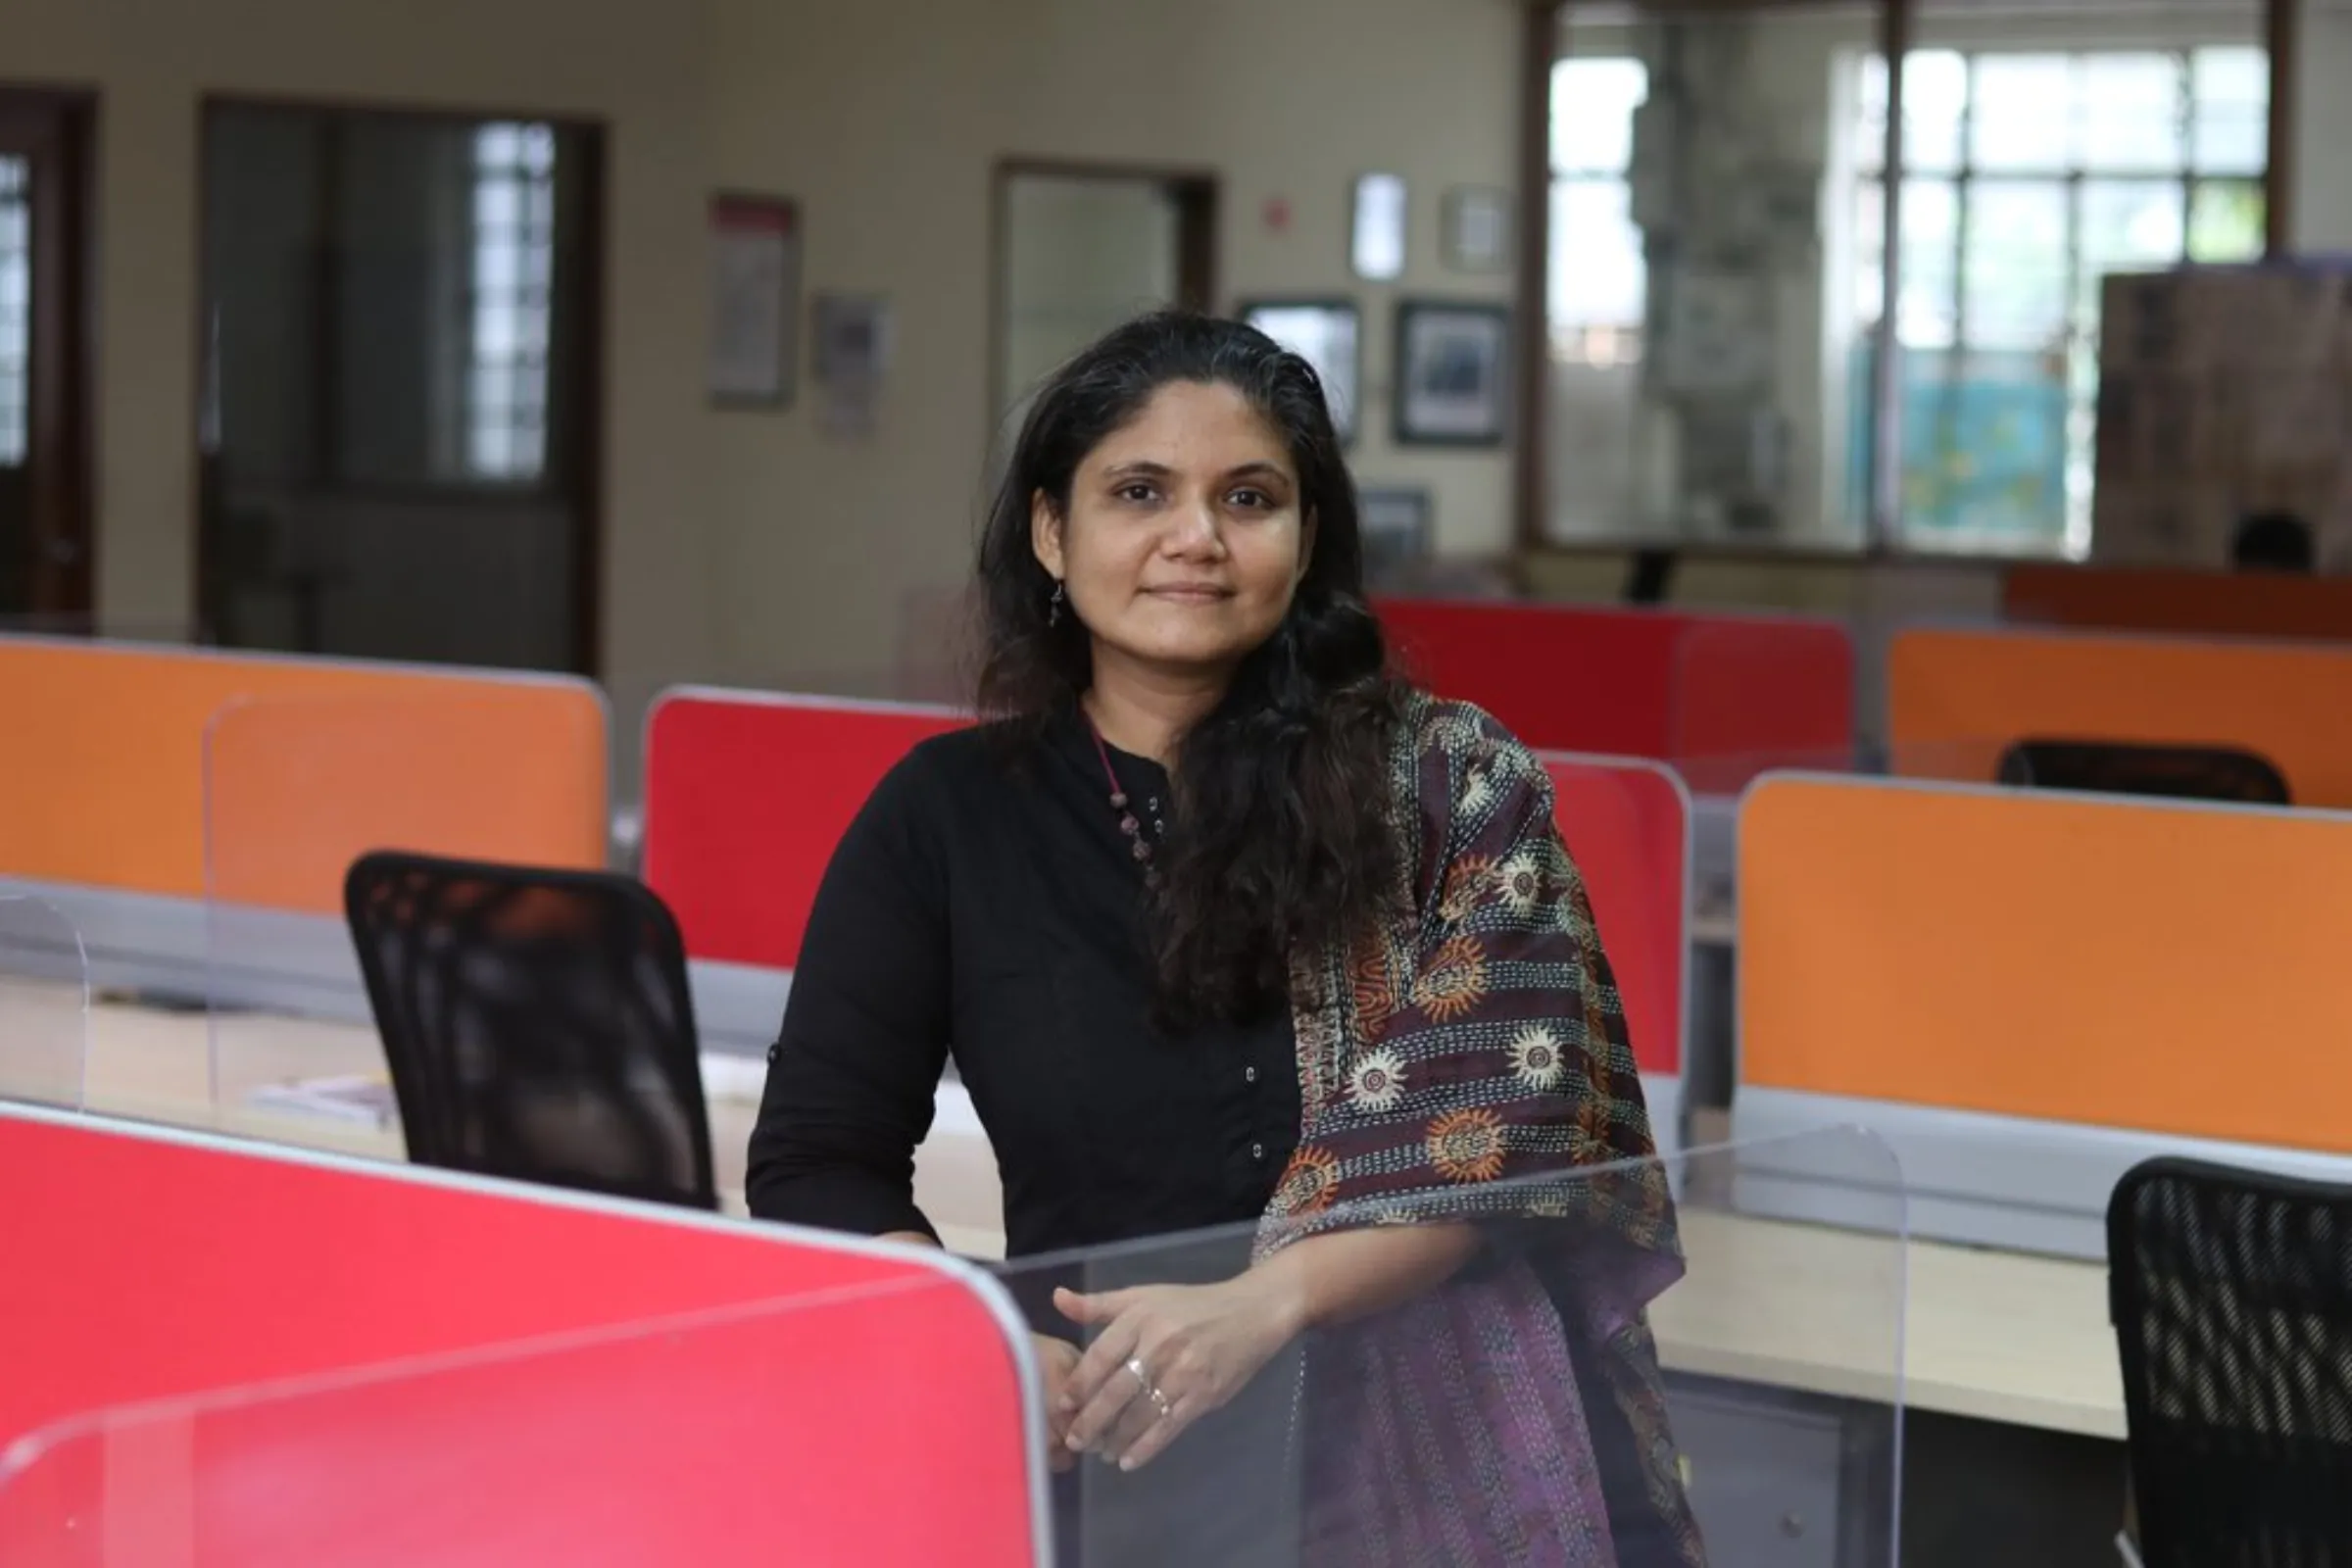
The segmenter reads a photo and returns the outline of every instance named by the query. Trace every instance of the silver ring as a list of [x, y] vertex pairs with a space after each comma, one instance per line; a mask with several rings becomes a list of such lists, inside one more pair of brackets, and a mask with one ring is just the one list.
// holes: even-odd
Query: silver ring
[[1172, 1402], [1152, 1380], [1145, 1365], [1139, 1356], [1131, 1359], [1125, 1364], [1125, 1370], [1137, 1380], [1143, 1391], [1154, 1405], [1158, 1418], [1166, 1419], [1172, 1412]]

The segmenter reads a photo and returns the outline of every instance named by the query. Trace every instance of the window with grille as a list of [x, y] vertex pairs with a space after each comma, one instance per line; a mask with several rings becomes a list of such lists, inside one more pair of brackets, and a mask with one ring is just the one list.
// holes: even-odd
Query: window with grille
[[474, 130], [469, 344], [465, 411], [465, 458], [470, 475], [493, 480], [530, 480], [539, 476], [546, 460], [549, 365], [555, 263], [556, 137], [551, 125], [491, 122]]
[[1551, 351], [1557, 361], [1607, 366], [1639, 361], [1646, 296], [1646, 272], [1642, 233], [1633, 218], [1631, 173], [1635, 114], [1648, 96], [1648, 70], [1636, 58], [1594, 57], [1562, 59], [1553, 67], [1550, 109], [1550, 242], [1547, 291]]
[[[1926, 50], [1906, 57], [1896, 337], [1901, 347], [1901, 525], [1907, 545], [2082, 556], [2088, 551], [2099, 289], [2104, 273], [2255, 258], [2264, 245], [2269, 63], [2259, 47], [2215, 47], [2176, 50], [2040, 52]], [[1873, 413], [1871, 338], [1883, 306], [1886, 73], [1882, 58], [1861, 60], [1855, 143], [1852, 398], [1849, 482], [1863, 494]]]
[[0, 155], [0, 466], [22, 466], [27, 459], [30, 351], [30, 227], [28, 202], [29, 170], [24, 159]]
[[1636, 503], [1648, 283], [1643, 232], [1634, 220], [1632, 172], [1636, 113], [1649, 94], [1649, 69], [1639, 57], [1595, 56], [1561, 59], [1553, 67], [1550, 93], [1550, 165], [1547, 309], [1548, 380], [1546, 530], [1560, 540], [1624, 537], [1643, 526]]

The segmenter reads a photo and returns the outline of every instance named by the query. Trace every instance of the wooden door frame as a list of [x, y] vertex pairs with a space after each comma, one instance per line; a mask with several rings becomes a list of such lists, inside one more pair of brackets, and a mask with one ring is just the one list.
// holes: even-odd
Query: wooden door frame
[[96, 320], [94, 277], [96, 93], [86, 89], [0, 82], [0, 143], [29, 158], [30, 274], [28, 343], [27, 463], [31, 483], [29, 609], [37, 615], [80, 620], [94, 613], [94, 411]]
[[1197, 167], [1088, 161], [1014, 155], [999, 158], [992, 169], [987, 390], [992, 451], [1007, 410], [999, 403], [1008, 350], [1004, 330], [1008, 288], [1010, 232], [1007, 197], [1013, 180], [1026, 176], [1081, 181], [1158, 184], [1170, 193], [1178, 211], [1177, 307], [1208, 314], [1219, 307], [1218, 248], [1220, 243], [1221, 180], [1215, 171]]
[[1515, 338], [1511, 470], [1512, 537], [1516, 555], [1541, 549], [1546, 540], [1550, 475], [1547, 451], [1550, 356], [1548, 312], [1551, 167], [1550, 84], [1563, 43], [1568, 9], [1562, 0], [1522, 0], [1513, 130], [1514, 164], [1518, 190], [1514, 298]]

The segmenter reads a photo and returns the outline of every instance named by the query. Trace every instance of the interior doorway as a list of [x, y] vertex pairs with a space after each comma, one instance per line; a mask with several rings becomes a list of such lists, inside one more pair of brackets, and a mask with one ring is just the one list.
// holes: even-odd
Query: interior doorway
[[1114, 325], [1146, 310], [1170, 305], [1204, 311], [1214, 308], [1218, 188], [1214, 175], [1186, 171], [1011, 160], [999, 164], [996, 185], [997, 267], [993, 330], [995, 369], [992, 412], [1003, 447], [1036, 386], [1069, 356]]
[[0, 87], [0, 624], [17, 629], [88, 632], [92, 608], [90, 243], [93, 100], [85, 93]]
[[203, 105], [200, 588], [206, 617], [223, 646], [310, 654], [595, 673], [599, 602], [603, 128], [593, 123], [503, 115], [220, 99]]

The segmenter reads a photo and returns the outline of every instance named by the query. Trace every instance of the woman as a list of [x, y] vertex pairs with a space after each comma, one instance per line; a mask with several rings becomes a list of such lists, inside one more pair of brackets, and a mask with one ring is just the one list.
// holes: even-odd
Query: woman
[[1319, 385], [1307, 364], [1242, 324], [1161, 314], [1121, 326], [1066, 366], [1034, 400], [987, 523], [977, 563], [987, 634], [980, 704], [994, 723], [923, 745], [881, 784], [838, 850], [813, 910], [751, 1150], [749, 1201], [760, 1216], [932, 1243], [911, 1196], [911, 1163], [951, 1053], [999, 1156], [1013, 1259], [1256, 1221], [1256, 1242], [1127, 1251], [1031, 1303], [1057, 1456], [1110, 1460], [1059, 1484], [1066, 1543], [1087, 1562], [1641, 1565], [1697, 1562], [1642, 1311], [1679, 1271], [1668, 1200], [1652, 1166], [1573, 1180], [1570, 1173], [1653, 1152], [1613, 986], [1539, 764], [1489, 717], [1398, 683], [1362, 592], [1356, 502]]

